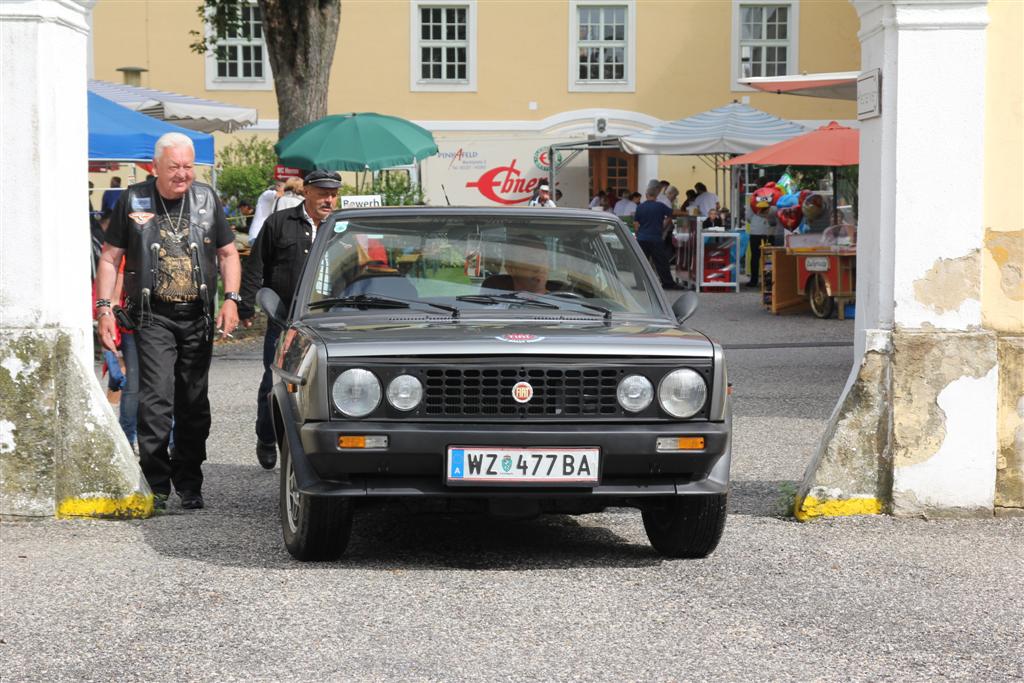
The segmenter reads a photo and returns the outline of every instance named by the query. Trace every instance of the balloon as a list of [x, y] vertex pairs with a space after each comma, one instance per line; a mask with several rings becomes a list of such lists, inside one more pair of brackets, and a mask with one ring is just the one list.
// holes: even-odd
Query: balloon
[[753, 213], [760, 215], [766, 215], [782, 195], [781, 191], [774, 182], [768, 182], [766, 185], [754, 191], [749, 200], [749, 204]]

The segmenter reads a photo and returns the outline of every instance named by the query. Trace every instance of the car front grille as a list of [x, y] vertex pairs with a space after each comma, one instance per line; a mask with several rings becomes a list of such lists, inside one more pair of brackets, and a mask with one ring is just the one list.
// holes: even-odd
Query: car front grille
[[[424, 374], [424, 402], [423, 413], [428, 416], [463, 417], [491, 416], [504, 417], [528, 416], [561, 417], [595, 417], [620, 415], [621, 411], [616, 398], [616, 388], [622, 371], [612, 368], [491, 368], [451, 368], [426, 370]], [[520, 382], [528, 382], [534, 393], [527, 403], [519, 403], [513, 397], [513, 387]]]
[[[533, 357], [504, 356], [500, 358], [361, 358], [332, 363], [326, 379], [331, 387], [336, 377], [350, 367], [366, 368], [376, 375], [385, 391], [389, 383], [400, 375], [413, 375], [423, 384], [423, 401], [407, 413], [396, 409], [384, 397], [368, 419], [385, 420], [476, 423], [523, 421], [551, 422], [659, 420], [669, 422], [676, 421], [661, 410], [656, 397], [646, 409], [633, 413], [623, 410], [615, 394], [621, 379], [634, 373], [645, 376], [656, 389], [664, 376], [678, 367], [688, 367], [700, 373], [711, 388], [712, 364], [706, 359], [594, 357], [587, 358]], [[520, 382], [529, 382], [533, 394], [527, 402], [520, 403], [513, 397], [513, 388]], [[346, 418], [328, 398], [333, 416], [338, 419]], [[706, 405], [693, 419], [707, 418]]]

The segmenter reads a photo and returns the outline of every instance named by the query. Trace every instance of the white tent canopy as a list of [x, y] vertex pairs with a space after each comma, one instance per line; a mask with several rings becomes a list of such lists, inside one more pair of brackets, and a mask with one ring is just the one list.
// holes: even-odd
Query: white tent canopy
[[775, 117], [745, 104], [734, 103], [677, 121], [665, 123], [648, 130], [621, 138], [621, 145], [624, 151], [634, 154], [689, 155], [744, 154], [807, 132], [801, 125]]
[[92, 92], [133, 110], [179, 126], [207, 133], [215, 131], [229, 132], [257, 123], [257, 109], [237, 106], [220, 102], [152, 89], [119, 84], [98, 80], [89, 80], [88, 89]]

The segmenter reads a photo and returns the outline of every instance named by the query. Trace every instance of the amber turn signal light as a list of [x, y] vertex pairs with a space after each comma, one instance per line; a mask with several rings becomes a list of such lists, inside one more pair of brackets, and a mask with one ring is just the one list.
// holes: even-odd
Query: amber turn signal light
[[388, 447], [388, 437], [381, 435], [368, 436], [362, 435], [339, 435], [338, 440], [338, 447], [344, 449], [384, 448]]
[[705, 446], [705, 437], [701, 436], [675, 436], [671, 437], [658, 437], [656, 447], [658, 452], [699, 451], [703, 450]]

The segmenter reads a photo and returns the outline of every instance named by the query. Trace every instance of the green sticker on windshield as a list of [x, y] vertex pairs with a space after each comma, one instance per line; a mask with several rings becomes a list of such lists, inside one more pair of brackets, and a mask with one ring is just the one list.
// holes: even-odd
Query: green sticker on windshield
[[334, 233], [342, 233], [346, 230], [348, 225], [348, 221], [337, 221], [334, 226]]

